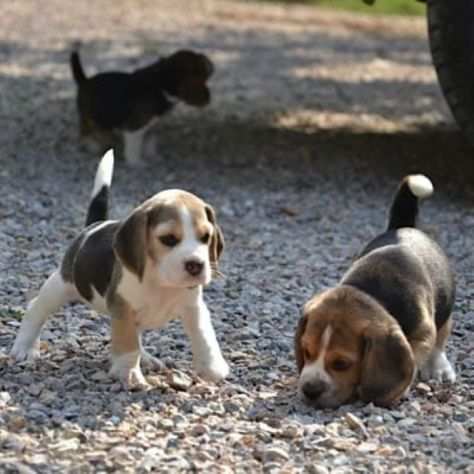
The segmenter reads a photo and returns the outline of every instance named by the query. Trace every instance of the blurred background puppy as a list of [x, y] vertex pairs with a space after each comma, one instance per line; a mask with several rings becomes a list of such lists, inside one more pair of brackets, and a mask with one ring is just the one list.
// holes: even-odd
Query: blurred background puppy
[[211, 95], [207, 83], [214, 70], [212, 62], [204, 55], [188, 50], [180, 50], [170, 56], [162, 58], [150, 65], [130, 73], [112, 71], [98, 74], [88, 78], [83, 70], [77, 49], [71, 53], [70, 59], [72, 74], [77, 85], [77, 103], [79, 115], [81, 139], [96, 152], [101, 152], [110, 147], [116, 148], [118, 143], [123, 142], [123, 155], [128, 165], [140, 165], [144, 135], [156, 118], [171, 110], [177, 102], [181, 101], [194, 107], [203, 107], [209, 104]]

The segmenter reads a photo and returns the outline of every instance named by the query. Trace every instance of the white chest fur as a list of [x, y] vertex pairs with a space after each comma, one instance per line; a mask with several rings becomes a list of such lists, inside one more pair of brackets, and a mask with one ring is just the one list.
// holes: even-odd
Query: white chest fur
[[165, 325], [169, 320], [180, 318], [186, 307], [195, 306], [201, 298], [202, 290], [201, 286], [190, 289], [186, 288], [172, 288], [162, 287], [146, 281], [145, 278], [142, 282], [132, 273], [124, 269], [122, 277], [117, 289], [117, 293], [130, 305], [136, 313], [137, 325], [140, 330], [153, 329], [157, 329]]

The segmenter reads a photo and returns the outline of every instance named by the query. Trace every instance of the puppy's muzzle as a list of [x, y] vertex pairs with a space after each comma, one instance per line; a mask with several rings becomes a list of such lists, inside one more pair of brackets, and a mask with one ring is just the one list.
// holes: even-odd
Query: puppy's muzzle
[[317, 401], [321, 396], [324, 393], [330, 388], [327, 383], [323, 381], [309, 381], [302, 384], [301, 390], [305, 397], [309, 400], [313, 401]]
[[201, 261], [194, 259], [185, 262], [184, 267], [185, 265], [185, 269], [191, 276], [195, 277], [199, 276], [202, 272], [204, 267], [204, 263]]

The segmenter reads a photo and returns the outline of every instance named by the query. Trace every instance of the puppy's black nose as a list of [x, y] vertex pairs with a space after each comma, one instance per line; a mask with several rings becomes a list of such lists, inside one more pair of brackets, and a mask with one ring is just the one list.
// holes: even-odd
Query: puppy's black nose
[[302, 392], [307, 398], [312, 400], [316, 400], [327, 390], [328, 386], [325, 382], [319, 381], [311, 381], [309, 382], [305, 382], [302, 387]]
[[186, 262], [185, 263], [185, 268], [188, 273], [192, 276], [197, 276], [202, 272], [204, 265], [203, 263], [197, 260], [190, 260]]

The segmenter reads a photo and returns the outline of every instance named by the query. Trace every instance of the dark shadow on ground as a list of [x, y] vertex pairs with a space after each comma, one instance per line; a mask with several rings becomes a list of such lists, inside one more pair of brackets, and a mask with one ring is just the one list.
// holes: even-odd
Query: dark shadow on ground
[[[308, 167], [316, 172], [320, 163], [329, 162], [337, 186], [337, 179], [361, 179], [372, 174], [397, 178], [409, 172], [422, 171], [431, 176], [442, 191], [456, 197], [469, 194], [467, 187], [459, 184], [472, 182], [473, 169], [469, 150], [459, 134], [443, 125], [418, 128], [411, 133], [396, 131], [392, 133], [335, 128], [304, 130], [297, 127], [287, 129], [274, 126], [275, 114], [283, 112], [290, 115], [301, 108], [316, 112], [343, 113], [356, 118], [362, 114], [371, 114], [393, 120], [428, 115], [440, 107], [439, 89], [435, 81], [422, 81], [410, 77], [387, 80], [378, 78], [355, 83], [344, 77], [333, 79], [302, 76], [297, 73], [299, 69], [338, 66], [348, 61], [355, 67], [383, 59], [409, 67], [430, 67], [430, 59], [425, 39], [415, 36], [394, 36], [391, 42], [384, 41], [384, 32], [361, 28], [347, 37], [334, 35], [310, 28], [302, 34], [284, 34], [278, 31], [241, 30], [233, 28], [229, 17], [221, 24], [194, 38], [190, 33], [181, 34], [179, 43], [154, 31], [137, 30], [120, 45], [110, 40], [97, 39], [83, 44], [83, 62], [88, 73], [113, 69], [131, 70], [179, 47], [194, 47], [222, 59], [217, 61], [217, 71], [212, 83], [214, 102], [211, 108], [200, 112], [181, 110], [179, 116], [170, 115], [155, 129], [165, 156], [169, 156], [177, 167], [182, 159], [204, 160], [207, 166], [229, 164], [235, 179], [244, 178], [256, 166]], [[20, 158], [27, 169], [32, 159], [40, 170], [40, 160], [48, 159], [48, 155], [75, 160], [86, 156], [77, 146], [77, 123], [74, 99], [75, 88], [68, 69], [69, 50], [33, 48], [24, 44], [2, 41], [0, 45], [1, 61], [15, 64], [35, 74], [0, 75], [0, 88], [4, 93], [2, 120], [9, 131], [2, 139], [15, 144], [15, 158]], [[347, 160], [352, 161], [352, 177], [341, 177], [337, 167]], [[130, 46], [141, 48], [143, 55], [130, 55]], [[15, 90], [16, 96], [9, 96], [8, 90]]]
[[[454, 199], [472, 199], [472, 184], [474, 180], [474, 170], [472, 164], [472, 151], [458, 130], [444, 127], [426, 128], [411, 132], [380, 133], [368, 132], [355, 132], [345, 129], [319, 130], [308, 133], [303, 131], [272, 126], [268, 124], [235, 121], [217, 122], [187, 119], [177, 120], [175, 127], [169, 123], [161, 129], [155, 128], [159, 143], [158, 153], [162, 152], [167, 161], [172, 160], [178, 167], [181, 160], [202, 161], [202, 167], [218, 174], [221, 180], [231, 176], [245, 185], [246, 179], [258, 170], [266, 187], [272, 188], [272, 173], [265, 174], [261, 169], [294, 171], [304, 181], [300, 174], [307, 174], [307, 185], [311, 187], [311, 176], [320, 170], [333, 180], [336, 187], [348, 180], [358, 181], [363, 188], [365, 182], [373, 182], [373, 176], [379, 177], [380, 181], [390, 183], [407, 174], [421, 172], [431, 177], [439, 193]], [[195, 137], [183, 141], [183, 135]], [[281, 186], [277, 179], [274, 186]], [[179, 153], [175, 152], [179, 141]]]

